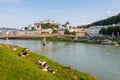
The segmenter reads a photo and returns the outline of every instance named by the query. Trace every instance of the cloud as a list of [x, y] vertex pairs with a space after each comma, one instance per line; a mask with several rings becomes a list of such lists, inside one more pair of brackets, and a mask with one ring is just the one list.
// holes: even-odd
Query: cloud
[[110, 16], [111, 16], [115, 15], [119, 13], [119, 11], [114, 11], [112, 10], [110, 11], [111, 10], [107, 11], [107, 15]]

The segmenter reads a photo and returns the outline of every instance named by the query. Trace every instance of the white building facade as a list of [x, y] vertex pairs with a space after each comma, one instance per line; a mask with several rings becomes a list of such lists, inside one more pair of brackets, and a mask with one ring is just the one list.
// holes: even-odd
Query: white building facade
[[100, 31], [102, 27], [108, 27], [106, 26], [92, 26], [86, 29], [87, 34], [91, 37], [99, 37], [100, 36], [99, 31]]

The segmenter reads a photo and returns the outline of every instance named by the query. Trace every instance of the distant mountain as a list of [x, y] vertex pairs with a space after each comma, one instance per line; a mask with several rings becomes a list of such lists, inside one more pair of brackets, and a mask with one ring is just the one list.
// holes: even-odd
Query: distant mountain
[[19, 29], [11, 28], [0, 28], [0, 30], [17, 30]]
[[87, 26], [87, 27], [100, 25], [109, 25], [116, 24], [120, 22], [120, 12], [118, 15], [110, 17], [106, 19], [94, 22], [88, 25]]

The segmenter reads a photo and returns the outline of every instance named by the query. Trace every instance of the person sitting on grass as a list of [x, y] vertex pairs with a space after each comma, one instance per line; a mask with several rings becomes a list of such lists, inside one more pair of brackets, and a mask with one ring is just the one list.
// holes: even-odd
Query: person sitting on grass
[[39, 65], [43, 67], [46, 63], [46, 61], [41, 61], [39, 57], [38, 64]]
[[26, 57], [28, 54], [28, 49], [26, 48], [27, 49], [23, 49], [21, 53], [18, 54], [18, 56], [22, 57]]
[[17, 55], [24, 58], [25, 56], [26, 58], [26, 56], [22, 54], [22, 52]]
[[42, 67], [43, 72], [44, 71], [48, 71], [48, 69], [49, 65], [48, 67], [45, 63]]
[[49, 68], [51, 67], [46, 64], [46, 61], [41, 61], [39, 57], [38, 62], [38, 66], [40, 66], [43, 71], [47, 71], [54, 74], [56, 72], [53, 70]]
[[49, 67], [47, 68], [48, 72], [50, 72], [54, 74], [56, 72], [53, 70], [49, 68], [51, 67]]
[[28, 49], [27, 48], [22, 50], [22, 55], [27, 56], [28, 54]]

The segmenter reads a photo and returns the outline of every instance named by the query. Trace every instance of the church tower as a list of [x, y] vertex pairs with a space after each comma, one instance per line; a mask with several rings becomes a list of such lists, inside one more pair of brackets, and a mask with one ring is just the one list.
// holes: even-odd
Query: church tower
[[68, 20], [65, 25], [65, 28], [69, 30], [71, 26], [70, 22]]

